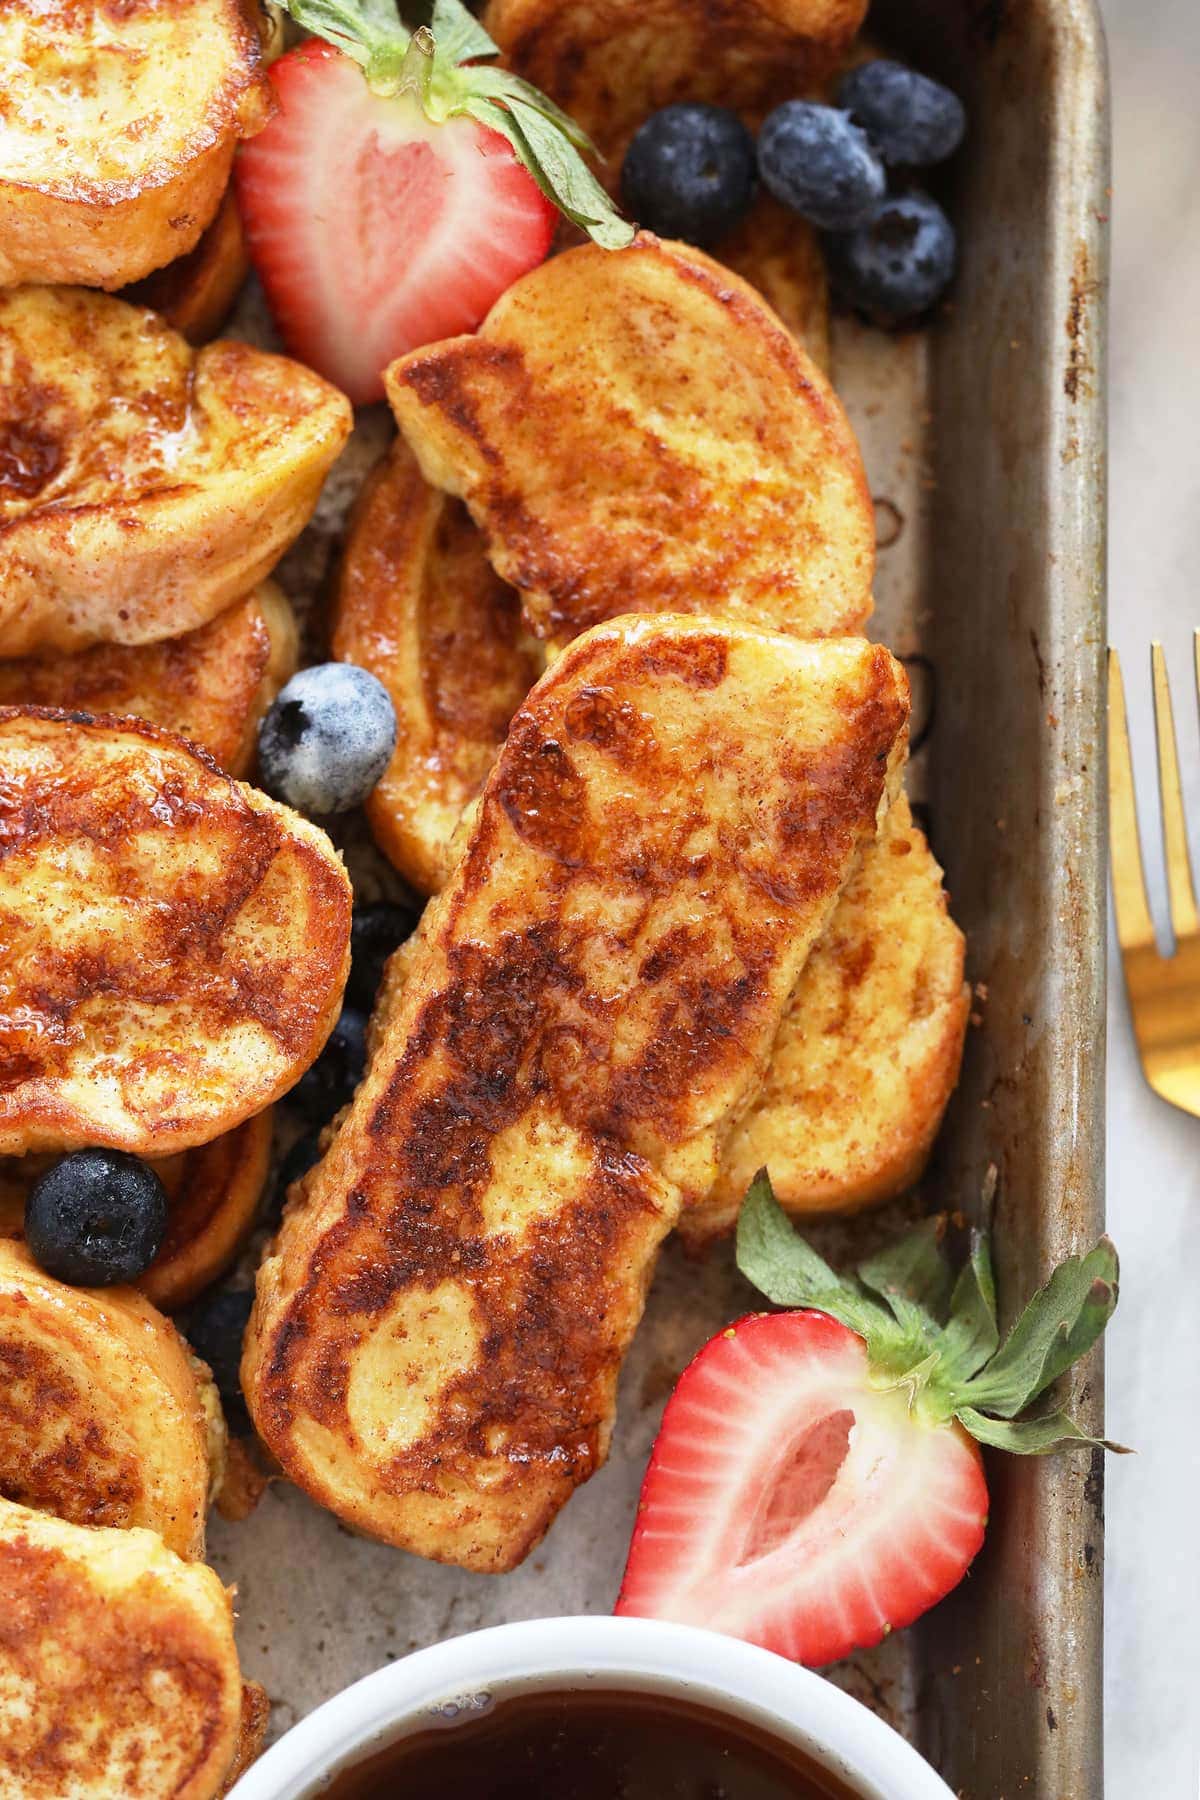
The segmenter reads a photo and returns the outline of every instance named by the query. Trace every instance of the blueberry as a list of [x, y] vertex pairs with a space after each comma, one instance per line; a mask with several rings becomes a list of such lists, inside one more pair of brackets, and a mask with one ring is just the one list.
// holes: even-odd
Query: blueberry
[[47, 1272], [61, 1281], [79, 1285], [104, 1286], [133, 1281], [149, 1267], [161, 1248], [168, 1221], [168, 1200], [161, 1180], [147, 1164], [126, 1153], [105, 1149], [85, 1149], [63, 1157], [37, 1180], [28, 1194], [25, 1211], [25, 1236], [32, 1255]]
[[301, 811], [320, 816], [342, 812], [360, 804], [376, 785], [390, 761], [396, 743], [396, 719], [393, 704], [383, 684], [365, 670], [348, 663], [328, 663], [301, 671], [284, 686], [261, 723], [258, 742], [261, 777], [269, 792]]
[[355, 1007], [345, 1005], [322, 1052], [287, 1096], [288, 1101], [318, 1126], [324, 1125], [352, 1096], [365, 1070], [367, 1015]]
[[754, 196], [756, 164], [753, 138], [736, 114], [721, 107], [699, 103], [673, 104], [653, 114], [636, 132], [625, 155], [621, 179], [622, 198], [627, 211], [643, 226], [663, 236], [702, 246], [714, 243], [740, 221]]
[[942, 161], [957, 149], [965, 132], [966, 118], [963, 105], [955, 94], [941, 84], [898, 63], [881, 59], [863, 64], [847, 73], [838, 87], [837, 100], [866, 131], [879, 154], [887, 164], [921, 167]]
[[351, 928], [351, 969], [345, 996], [353, 1006], [369, 1012], [373, 1006], [387, 959], [414, 931], [420, 916], [420, 905], [382, 902], [355, 908]]
[[244, 1432], [250, 1427], [240, 1380], [240, 1363], [245, 1332], [254, 1300], [253, 1289], [226, 1290], [213, 1293], [193, 1307], [185, 1321], [184, 1334], [194, 1351], [210, 1368], [231, 1429]]
[[942, 294], [955, 270], [956, 236], [943, 210], [927, 195], [912, 192], [883, 201], [869, 222], [852, 232], [828, 234], [824, 241], [831, 282], [840, 296], [881, 324], [892, 325], [912, 319], [929, 308]]
[[865, 132], [845, 112], [817, 103], [795, 100], [780, 105], [766, 118], [758, 142], [758, 163], [762, 180], [774, 197], [819, 227], [830, 230], [847, 230], [867, 220], [886, 191], [886, 173]]

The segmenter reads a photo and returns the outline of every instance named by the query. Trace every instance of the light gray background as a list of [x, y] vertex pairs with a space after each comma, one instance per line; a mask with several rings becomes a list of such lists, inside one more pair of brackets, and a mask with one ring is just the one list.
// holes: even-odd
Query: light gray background
[[[1106, 1789], [1110, 1799], [1196, 1800], [1200, 1741], [1200, 1124], [1159, 1101], [1140, 1079], [1118, 960], [1110, 948], [1108, 1219], [1123, 1262], [1122, 1297], [1108, 1340], [1108, 1430], [1140, 1453], [1109, 1466], [1107, 1537]], [[1131, 712], [1142, 826], [1157, 919], [1166, 921], [1155, 792], [1148, 647], [1152, 635], [1163, 639], [1170, 667], [1195, 853], [1200, 847], [1200, 734], [1190, 677], [1191, 635], [1200, 615], [1200, 0], [1105, 0], [1114, 92], [1115, 148], [1111, 373], [1111, 460], [1110, 638], [1122, 655]]]

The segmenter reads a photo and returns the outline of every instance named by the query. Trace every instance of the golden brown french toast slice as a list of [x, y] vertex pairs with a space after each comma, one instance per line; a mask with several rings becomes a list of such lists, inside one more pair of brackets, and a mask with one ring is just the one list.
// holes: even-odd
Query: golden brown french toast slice
[[292, 1479], [355, 1527], [431, 1558], [487, 1571], [514, 1567], [607, 1453], [618, 1370], [640, 1315], [657, 1248], [685, 1203], [710, 1191], [727, 1131], [761, 1078], [789, 993], [900, 773], [908, 708], [906, 677], [885, 649], [854, 639], [811, 644], [728, 623], [671, 616], [601, 625], [568, 647], [517, 712], [448, 886], [427, 911], [396, 992], [377, 1019], [367, 1073], [323, 1160], [294, 1193], [273, 1252], [263, 1263], [243, 1360], [243, 1385], [258, 1430]]
[[476, 333], [413, 351], [390, 366], [384, 381], [398, 422], [429, 481], [462, 499], [485, 534], [493, 566], [522, 594], [527, 622], [555, 649], [599, 620], [635, 612], [699, 612], [810, 637], [859, 631], [869, 614], [874, 555], [874, 513], [856, 441], [834, 392], [788, 331], [748, 284], [698, 251], [641, 234], [627, 250], [605, 251], [588, 244], [553, 258], [511, 286]]
[[215, 338], [229, 316], [241, 288], [249, 277], [251, 266], [233, 184], [230, 183], [214, 217], [191, 250], [124, 291], [123, 298], [154, 311], [195, 347]]
[[188, 1351], [176, 1330], [143, 1295], [130, 1288], [92, 1289], [65, 1285], [43, 1272], [20, 1240], [0, 1240], [0, 1496], [78, 1524], [151, 1528], [178, 1556], [203, 1556], [207, 1507], [215, 1473], [210, 1460], [204, 1396]]
[[[385, 854], [419, 891], [437, 892], [450, 873], [449, 844], [464, 807], [480, 792], [511, 715], [545, 662], [537, 645], [522, 631], [517, 594], [490, 566], [482, 537], [464, 506], [426, 482], [402, 438], [368, 479], [351, 518], [339, 576], [333, 635], [334, 654], [368, 668], [389, 689], [398, 717], [398, 742], [389, 770], [365, 804], [373, 835]], [[742, 226], [721, 246], [722, 259], [762, 294], [821, 370], [828, 372], [830, 360], [828, 287], [816, 234], [767, 195], [761, 195]]]
[[153, 1531], [82, 1527], [0, 1499], [0, 1796], [8, 1800], [211, 1800], [218, 1794], [238, 1743], [242, 1696], [230, 1597], [215, 1572], [199, 1563], [181, 1561]]
[[339, 856], [321, 830], [263, 795], [229, 778], [202, 752], [145, 721], [31, 708], [0, 708], [0, 910], [6, 950], [0, 965], [0, 1155], [105, 1144], [153, 1158], [209, 1141], [272, 1103], [314, 1061], [338, 1013], [349, 961], [350, 885]]
[[250, 11], [237, 0], [126, 0], [108, 4], [78, 0], [6, 0], [0, 11], [0, 92], [7, 96], [0, 139], [0, 284], [58, 282], [115, 289], [190, 251], [217, 210], [228, 182], [237, 141], [260, 130], [272, 110], [258, 32]]
[[449, 844], [464, 808], [480, 792], [516, 709], [541, 670], [535, 646], [523, 640], [518, 595], [491, 569], [481, 536], [462, 505], [426, 483], [402, 438], [368, 479], [350, 521], [338, 585], [332, 642], [334, 655], [367, 668], [388, 688], [397, 713], [397, 744], [391, 763], [365, 805], [371, 829], [382, 850], [420, 892], [438, 891], [450, 873]]
[[153, 314], [112, 297], [77, 289], [28, 287], [0, 292], [0, 657], [22, 656], [41, 649], [76, 650], [95, 642], [139, 643], [180, 635], [208, 621], [265, 577], [311, 516], [324, 479], [352, 427], [351, 405], [336, 389], [294, 361], [223, 339], [196, 351]]
[[297, 668], [298, 629], [289, 604], [275, 583], [263, 583], [251, 594], [193, 632], [151, 644], [129, 645], [101, 644], [70, 654], [52, 653], [0, 662], [0, 705], [33, 705], [143, 717], [203, 746], [230, 774], [243, 775], [253, 762], [258, 722], [282, 685]]
[[503, 51], [508, 64], [566, 108], [616, 167], [634, 130], [657, 108], [679, 101], [706, 101], [734, 109], [755, 124], [773, 105], [805, 93], [831, 70], [852, 42], [867, 10], [867, 0], [489, 0], [483, 16], [486, 29]]
[[843, 890], [835, 912], [800, 976], [781, 1025], [761, 1092], [732, 1131], [712, 1195], [682, 1215], [679, 1231], [694, 1243], [731, 1228], [755, 1172], [766, 1166], [779, 1202], [794, 1214], [851, 1213], [892, 1198], [917, 1182], [958, 1076], [969, 1009], [969, 990], [963, 982], [965, 941], [949, 912], [940, 869], [901, 794]]

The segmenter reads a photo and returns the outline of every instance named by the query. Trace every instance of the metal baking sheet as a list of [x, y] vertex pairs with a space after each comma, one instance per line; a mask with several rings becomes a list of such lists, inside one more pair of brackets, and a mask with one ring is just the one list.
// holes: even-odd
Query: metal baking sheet
[[[892, 1228], [902, 1212], [931, 1206], [994, 1207], [1001, 1292], [1012, 1308], [1060, 1257], [1098, 1235], [1103, 1217], [1103, 880], [1101, 660], [1104, 641], [1104, 315], [1106, 266], [1107, 106], [1102, 28], [1089, 0], [880, 0], [869, 27], [889, 47], [951, 80], [968, 101], [971, 133], [950, 194], [964, 249], [952, 305], [929, 332], [893, 338], [837, 320], [834, 377], [862, 440], [881, 527], [876, 632], [908, 660], [925, 726], [912, 777], [968, 940], [978, 998], [962, 1082], [921, 1194], [880, 1216], [820, 1234], [829, 1255]], [[421, 1645], [503, 1620], [612, 1608], [643, 1469], [665, 1398], [686, 1361], [717, 1327], [754, 1302], [724, 1244], [697, 1262], [669, 1244], [622, 1385], [617, 1429], [608, 1466], [570, 1502], [543, 1544], [516, 1573], [492, 1578], [441, 1567], [357, 1538], [283, 1482], [272, 1485], [249, 1520], [212, 1525], [212, 1558], [237, 1589], [243, 1665], [270, 1693], [274, 1736], [344, 1684]], [[995, 1509], [986, 1547], [966, 1583], [920, 1625], [831, 1674], [912, 1737], [960, 1794], [974, 1800], [1101, 1800], [1102, 1470], [1078, 1459], [1013, 1461], [990, 1470]], [[369, 411], [331, 481], [318, 518], [280, 570], [320, 654], [322, 608], [346, 506], [392, 429], [381, 408]], [[357, 840], [346, 846], [362, 894], [387, 890], [387, 869]], [[1099, 1358], [1082, 1375], [1085, 1423], [1101, 1423]], [[264, 342], [261, 307], [251, 295], [234, 328]]]

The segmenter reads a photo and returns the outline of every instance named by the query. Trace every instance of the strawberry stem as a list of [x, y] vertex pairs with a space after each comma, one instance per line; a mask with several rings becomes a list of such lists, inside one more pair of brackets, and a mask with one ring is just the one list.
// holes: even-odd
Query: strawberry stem
[[429, 100], [434, 76], [435, 42], [427, 26], [422, 26], [413, 34], [400, 58], [394, 62], [388, 57], [381, 57], [380, 79], [374, 72], [377, 58], [373, 57], [366, 73], [368, 82], [374, 92], [385, 98], [401, 94], [410, 94], [429, 117]]

